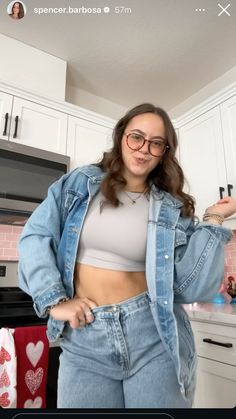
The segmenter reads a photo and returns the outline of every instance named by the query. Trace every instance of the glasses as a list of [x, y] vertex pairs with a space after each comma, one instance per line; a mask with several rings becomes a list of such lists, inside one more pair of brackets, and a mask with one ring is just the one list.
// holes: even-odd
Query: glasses
[[155, 157], [162, 155], [169, 146], [165, 143], [165, 139], [161, 137], [156, 137], [156, 138], [152, 140], [148, 140], [142, 135], [138, 133], [130, 132], [132, 133], [125, 133], [126, 137], [126, 141], [127, 145], [131, 150], [136, 151], [140, 150], [144, 145], [147, 141], [148, 143], [148, 150], [151, 155]]

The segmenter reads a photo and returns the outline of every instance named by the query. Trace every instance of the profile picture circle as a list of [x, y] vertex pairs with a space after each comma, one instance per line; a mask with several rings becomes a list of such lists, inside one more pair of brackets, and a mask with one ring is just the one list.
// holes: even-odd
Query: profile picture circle
[[9, 3], [7, 7], [7, 12], [9, 16], [10, 17], [15, 20], [19, 20], [23, 18], [25, 16], [26, 12], [26, 8], [25, 4], [21, 1], [13, 1]]

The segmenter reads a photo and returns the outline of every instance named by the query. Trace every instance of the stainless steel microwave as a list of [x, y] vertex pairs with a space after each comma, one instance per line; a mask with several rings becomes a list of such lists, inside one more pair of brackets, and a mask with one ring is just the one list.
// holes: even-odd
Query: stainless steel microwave
[[24, 225], [28, 218], [37, 206], [43, 201], [47, 194], [48, 187], [63, 175], [69, 171], [70, 163], [70, 158], [67, 156], [23, 145], [10, 141], [0, 139], [0, 224]]

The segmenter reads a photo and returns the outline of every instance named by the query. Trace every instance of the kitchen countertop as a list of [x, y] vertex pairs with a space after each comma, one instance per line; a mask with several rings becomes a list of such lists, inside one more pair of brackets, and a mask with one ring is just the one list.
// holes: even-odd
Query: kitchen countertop
[[195, 303], [191, 304], [182, 305], [188, 314], [190, 321], [198, 321], [229, 325], [230, 326], [236, 326], [236, 304], [224, 304], [202, 303]]

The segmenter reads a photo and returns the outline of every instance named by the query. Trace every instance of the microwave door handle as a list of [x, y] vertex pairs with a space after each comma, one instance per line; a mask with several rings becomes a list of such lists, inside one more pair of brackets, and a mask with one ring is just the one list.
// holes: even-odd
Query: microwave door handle
[[5, 136], [7, 135], [7, 128], [9, 115], [7, 112], [5, 115], [5, 121], [3, 133], [2, 135]]
[[17, 133], [19, 118], [19, 116], [16, 116], [15, 119], [15, 130], [13, 136], [13, 138], [17, 138]]

